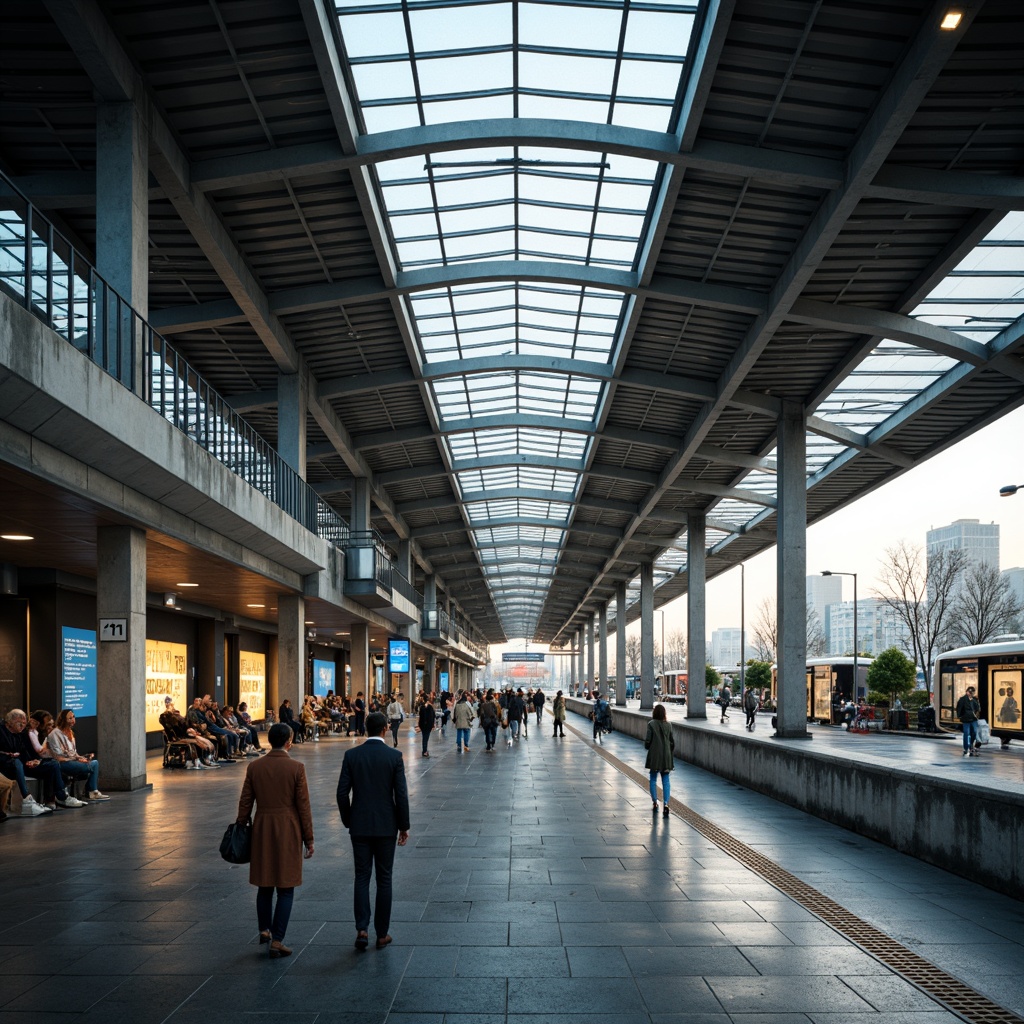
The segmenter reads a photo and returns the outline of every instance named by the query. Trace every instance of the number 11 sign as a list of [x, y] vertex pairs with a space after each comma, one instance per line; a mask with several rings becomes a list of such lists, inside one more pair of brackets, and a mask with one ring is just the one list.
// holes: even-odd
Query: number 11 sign
[[99, 638], [101, 642], [127, 642], [127, 618], [101, 618], [99, 621]]

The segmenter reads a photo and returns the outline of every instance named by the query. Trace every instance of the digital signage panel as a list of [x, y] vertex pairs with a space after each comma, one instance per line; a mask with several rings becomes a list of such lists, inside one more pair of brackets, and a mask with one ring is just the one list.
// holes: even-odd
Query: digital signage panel
[[158, 717], [165, 711], [165, 698], [169, 696], [179, 713], [184, 714], [187, 710], [187, 673], [188, 651], [187, 645], [146, 639], [146, 732], [162, 731]]
[[389, 670], [391, 674], [400, 673], [409, 673], [411, 652], [409, 639], [404, 638], [389, 638], [388, 645]]
[[61, 707], [71, 709], [78, 718], [96, 717], [97, 712], [97, 633], [93, 630], [62, 627], [62, 686]]
[[336, 667], [334, 662], [314, 659], [313, 664], [313, 691], [316, 696], [325, 697], [331, 691], [335, 689], [335, 673]]
[[239, 651], [239, 703], [247, 703], [247, 712], [254, 721], [265, 719], [266, 703], [266, 655], [258, 652]]

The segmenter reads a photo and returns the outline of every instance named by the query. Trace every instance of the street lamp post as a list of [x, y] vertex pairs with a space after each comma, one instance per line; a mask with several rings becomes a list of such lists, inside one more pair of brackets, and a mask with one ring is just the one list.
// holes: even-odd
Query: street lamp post
[[1000, 488], [1000, 496], [1005, 497], [1014, 495], [1018, 490], [1024, 488], [1024, 484], [1019, 485], [1007, 485]]
[[857, 595], [857, 573], [831, 571], [827, 570], [821, 572], [821, 576], [851, 576], [853, 580], [853, 643], [854, 647], [853, 678], [853, 698], [855, 702], [858, 697], [859, 680], [858, 671], [859, 649], [858, 638]]
[[664, 688], [665, 682], [666, 665], [665, 656], [665, 612], [662, 608], [661, 615], [661, 645], [662, 677], [662, 685]]
[[745, 576], [745, 563], [740, 563], [741, 575], [741, 627], [740, 650], [740, 685], [741, 707], [745, 691]]

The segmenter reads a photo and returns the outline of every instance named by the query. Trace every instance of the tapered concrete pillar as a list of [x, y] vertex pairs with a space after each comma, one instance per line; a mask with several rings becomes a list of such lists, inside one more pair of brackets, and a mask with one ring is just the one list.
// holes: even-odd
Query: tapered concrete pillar
[[616, 705], [625, 707], [626, 701], [627, 637], [626, 603], [627, 597], [627, 585], [625, 581], [619, 581], [616, 586]]
[[277, 449], [282, 458], [305, 480], [306, 474], [308, 394], [308, 377], [305, 373], [278, 374], [278, 426]]
[[588, 617], [586, 627], [587, 660], [586, 667], [586, 677], [592, 690], [599, 688], [599, 680], [597, 676], [595, 658], [595, 617], [592, 612]]
[[297, 717], [305, 695], [306, 658], [305, 627], [304, 621], [305, 607], [304, 597], [298, 595], [281, 595], [278, 600], [278, 693], [279, 701], [289, 700]]
[[607, 622], [608, 602], [604, 602], [598, 608], [598, 669], [599, 687], [602, 693], [607, 694], [609, 685], [608, 672], [608, 654], [607, 650], [608, 630]]
[[779, 422], [778, 439], [777, 579], [778, 638], [777, 736], [781, 738], [810, 738], [807, 729], [806, 700], [806, 432], [803, 408], [799, 404], [786, 402]]
[[437, 661], [435, 653], [427, 653], [425, 663], [425, 688], [433, 692], [439, 691], [437, 676]]
[[352, 696], [360, 692], [364, 693], [364, 700], [368, 700], [371, 691], [369, 671], [369, 626], [364, 623], [353, 623], [350, 630], [351, 638], [351, 682]]
[[138, 789], [146, 785], [146, 537], [144, 531], [130, 527], [110, 526], [97, 529], [97, 617], [99, 621], [97, 659], [97, 736], [102, 788], [121, 791]]
[[574, 633], [570, 640], [570, 645], [568, 658], [569, 662], [569, 692], [575, 694], [578, 685], [577, 666], [576, 643], [576, 636]]
[[687, 597], [687, 667], [688, 677], [686, 711], [687, 718], [707, 719], [706, 698], [706, 520], [703, 514], [688, 514], [687, 529], [687, 572], [688, 576]]
[[369, 481], [365, 478], [355, 478], [353, 482], [350, 528], [353, 534], [367, 533], [371, 528], [371, 506]]
[[[100, 275], [128, 305], [144, 319], [148, 318], [149, 284], [149, 227], [148, 134], [133, 102], [114, 103], [98, 103], [96, 110], [96, 268]], [[96, 355], [103, 366], [138, 392], [142, 384], [143, 349], [141, 332], [132, 333], [130, 317], [119, 315], [114, 303], [105, 303], [99, 295], [95, 313], [98, 323], [105, 326], [99, 337], [105, 339]]]
[[577, 634], [577, 659], [578, 681], [581, 692], [588, 684], [586, 672], [585, 655], [585, 630], [581, 628]]
[[640, 565], [641, 597], [641, 711], [652, 710], [654, 703], [654, 628], [653, 623], [654, 601], [653, 593], [654, 587], [654, 566], [652, 562], [645, 562]]

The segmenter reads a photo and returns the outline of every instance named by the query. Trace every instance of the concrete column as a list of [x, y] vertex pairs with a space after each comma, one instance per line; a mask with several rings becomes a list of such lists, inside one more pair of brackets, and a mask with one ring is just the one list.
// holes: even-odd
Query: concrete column
[[426, 655], [425, 668], [425, 687], [432, 692], [438, 692], [436, 669], [437, 669], [437, 664], [436, 654], [429, 652]]
[[268, 644], [268, 652], [266, 664], [267, 677], [266, 706], [267, 710], [272, 712], [276, 721], [280, 704], [278, 680], [278, 658], [279, 644], [276, 636], [270, 636]]
[[97, 751], [102, 773], [100, 781], [103, 789], [134, 790], [146, 785], [145, 679], [146, 675], [146, 539], [145, 531], [125, 526], [110, 526], [97, 529], [97, 618], [116, 620], [109, 627], [98, 629], [97, 670]]
[[704, 514], [694, 513], [688, 515], [687, 530], [687, 631], [687, 668], [688, 676], [686, 710], [687, 718], [707, 719], [706, 700], [706, 523]]
[[586, 685], [587, 681], [585, 659], [585, 632], [582, 627], [577, 634], [577, 658], [578, 680], [581, 691]]
[[574, 633], [570, 639], [570, 645], [568, 658], [569, 660], [569, 693], [575, 693], [577, 684], [577, 667], [576, 644], [576, 636]]
[[654, 630], [653, 623], [654, 601], [654, 562], [645, 562], [640, 565], [641, 597], [641, 700], [640, 711], [650, 711], [654, 704]]
[[586, 677], [592, 689], [596, 689], [599, 684], [596, 671], [595, 652], [595, 616], [592, 612], [587, 618], [586, 629], [586, 649], [587, 653], [586, 670]]
[[195, 678], [195, 693], [200, 696], [209, 693], [223, 706], [227, 702], [226, 675], [224, 659], [224, 643], [225, 633], [223, 620], [201, 620], [198, 629], [197, 670]]
[[305, 693], [306, 659], [305, 626], [304, 622], [305, 606], [304, 598], [299, 595], [281, 595], [278, 600], [278, 691], [279, 701], [290, 700], [293, 710], [297, 715], [302, 706]]
[[609, 684], [608, 675], [608, 656], [607, 647], [608, 633], [607, 620], [608, 602], [604, 602], [598, 607], [598, 631], [599, 635], [598, 656], [598, 670], [599, 686], [602, 693], [607, 693]]
[[351, 685], [353, 697], [361, 691], [364, 695], [364, 700], [368, 700], [370, 691], [369, 678], [369, 626], [364, 623], [354, 623], [351, 627]]
[[625, 581], [621, 581], [616, 584], [616, 706], [626, 706], [626, 688], [627, 650], [626, 646], [627, 634], [626, 608], [627, 594], [627, 585]]
[[777, 736], [781, 738], [808, 738], [806, 708], [806, 433], [803, 407], [796, 403], [785, 402], [778, 429], [777, 589], [778, 637]]
[[401, 574], [410, 582], [413, 580], [412, 540], [407, 539], [399, 541], [396, 566]]
[[[148, 134], [133, 102], [98, 103], [96, 133], [96, 267], [101, 277], [144, 319], [148, 319], [149, 281], [148, 277], [149, 207]], [[118, 311], [114, 302], [107, 303], [97, 295], [96, 317], [100, 342], [98, 357], [105, 368], [138, 393], [143, 383], [143, 337], [125, 310]]]
[[352, 495], [351, 517], [350, 528], [353, 533], [365, 533], [371, 530], [371, 506], [369, 481], [365, 478], [354, 478], [351, 495]]
[[282, 458], [305, 480], [306, 474], [308, 391], [308, 377], [305, 373], [278, 374], [278, 426], [277, 449]]

